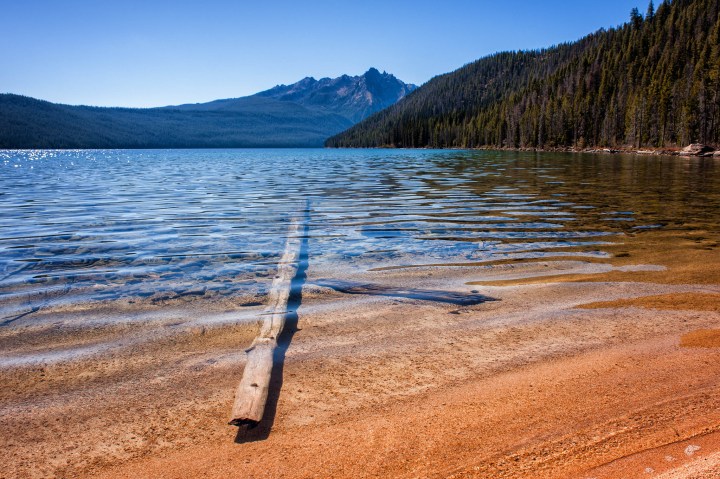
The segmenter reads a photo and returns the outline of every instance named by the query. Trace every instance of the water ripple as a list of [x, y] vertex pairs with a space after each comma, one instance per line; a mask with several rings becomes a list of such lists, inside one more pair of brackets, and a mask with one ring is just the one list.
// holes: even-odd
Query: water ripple
[[[403, 264], [477, 262], [565, 255], [603, 257], [602, 246], [609, 237], [663, 227], [691, 216], [696, 220], [716, 221], [719, 184], [712, 165], [662, 162], [630, 158], [483, 152], [376, 150], [131, 150], [39, 151], [0, 151], [0, 317], [13, 317], [36, 308], [83, 302], [177, 298], [191, 293], [208, 301], [265, 294], [275, 269], [289, 220], [310, 202], [309, 253], [313, 264], [341, 266], [346, 263], [366, 269]], [[700, 192], [706, 200], [702, 206], [691, 200]]]

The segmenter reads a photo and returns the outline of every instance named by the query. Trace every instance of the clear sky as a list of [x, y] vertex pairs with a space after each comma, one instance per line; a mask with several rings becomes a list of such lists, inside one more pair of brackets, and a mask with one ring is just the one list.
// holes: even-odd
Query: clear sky
[[628, 20], [632, 6], [644, 12], [648, 4], [643, 0], [433, 0], [367, 0], [359, 2], [319, 0], [234, 0], [0, 0], [0, 92], [17, 93], [60, 103], [138, 107], [197, 102], [248, 95], [281, 84], [289, 84], [309, 75], [318, 78], [361, 74], [371, 66], [390, 72], [405, 82], [421, 84], [436, 75], [453, 70], [473, 60], [498, 51], [537, 48], [579, 38], [602, 27], [616, 26]]

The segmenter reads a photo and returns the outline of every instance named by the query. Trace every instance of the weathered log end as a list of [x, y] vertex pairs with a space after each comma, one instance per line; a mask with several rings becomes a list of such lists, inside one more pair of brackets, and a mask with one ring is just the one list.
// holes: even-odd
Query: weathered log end
[[269, 390], [270, 381], [273, 365], [273, 354], [277, 342], [271, 338], [257, 338], [251, 348], [247, 350], [247, 360], [242, 379], [236, 391], [230, 422], [231, 425], [258, 424], [262, 419]]
[[233, 419], [228, 422], [228, 425], [240, 427], [247, 426], [249, 430], [250, 429], [253, 429], [258, 426], [259, 422], [247, 419], [241, 419], [237, 418], [239, 419]]

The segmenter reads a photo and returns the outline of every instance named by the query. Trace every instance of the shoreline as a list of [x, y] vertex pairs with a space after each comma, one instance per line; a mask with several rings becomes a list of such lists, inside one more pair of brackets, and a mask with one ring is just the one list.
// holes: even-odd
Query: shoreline
[[683, 152], [683, 149], [678, 147], [668, 148], [660, 148], [648, 147], [644, 148], [624, 147], [588, 147], [584, 148], [570, 147], [542, 148], [475, 148], [478, 150], [519, 151], [546, 152], [579, 153], [598, 154], [628, 154], [643, 155], [666, 156], [694, 157], [711, 158], [720, 158], [720, 151], [709, 145], [712, 151], [700, 153], [689, 153]]
[[332, 147], [320, 145], [316, 146], [241, 147], [187, 147], [183, 148], [163, 147], [105, 148], [63, 148], [33, 149], [29, 148], [7, 149], [0, 148], [0, 151], [33, 151], [37, 150], [58, 151], [121, 151], [126, 150], [133, 151], [194, 150], [292, 150], [296, 149], [305, 150], [321, 149], [336, 150], [372, 150], [381, 149], [400, 150], [404, 149], [413, 150], [503, 151], [510, 152], [570, 153], [605, 154], [632, 154], [650, 156], [670, 156], [708, 158], [720, 158], [720, 146], [707, 145], [714, 151], [697, 154], [691, 153], [683, 154], [681, 147], [673, 147], [663, 148], [649, 147], [639, 148], [623, 146], [617, 147], [589, 147], [581, 148], [568, 146], [539, 148], [535, 147], [498, 147], [494, 146], [472, 147], [446, 147], [442, 148], [424, 147], [399, 147], [388, 145], [376, 147]]
[[[257, 326], [250, 322], [218, 321], [213, 328], [194, 328], [171, 315], [168, 325], [177, 324], [177, 334], [71, 362], [20, 367], [2, 377], [2, 460], [6, 467], [3, 477], [212, 477], [463, 477], [614, 478], [664, 474], [707, 463], [704, 470], [720, 467], [720, 385], [720, 347], [704, 336], [697, 347], [682, 346], [683, 337], [720, 328], [720, 272], [716, 271], [720, 252], [695, 233], [643, 234], [614, 247], [625, 254], [604, 259], [612, 268], [597, 269], [597, 261], [551, 259], [478, 268], [473, 266], [431, 267], [376, 271], [342, 271], [310, 265], [295, 330], [279, 378], [279, 389], [264, 425], [240, 435], [226, 421], [245, 360], [244, 350], [253, 339]], [[394, 294], [344, 294], [314, 282], [334, 277], [385, 286], [385, 291], [423, 290], [468, 295], [475, 291], [491, 300], [471, 306], [425, 300]], [[683, 453], [688, 446], [701, 447], [690, 456]], [[189, 317], [202, 317], [203, 309], [195, 309]]]

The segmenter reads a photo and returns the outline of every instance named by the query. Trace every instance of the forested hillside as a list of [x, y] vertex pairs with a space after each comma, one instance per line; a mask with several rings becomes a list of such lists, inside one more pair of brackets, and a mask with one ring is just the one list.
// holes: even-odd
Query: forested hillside
[[542, 50], [499, 53], [479, 60], [450, 73], [436, 77], [394, 105], [328, 140], [326, 146], [341, 147], [535, 147], [539, 148], [602, 146], [665, 147], [700, 142], [720, 145], [720, 0], [675, 0], [663, 2], [656, 7], [651, 3], [644, 15], [633, 9], [629, 22], [617, 28], [598, 31], [578, 41]]
[[352, 125], [351, 121], [338, 115], [312, 111], [299, 106], [278, 108], [274, 105], [259, 105], [255, 102], [247, 108], [228, 111], [187, 111], [157, 108], [143, 109], [86, 107], [56, 104], [18, 95], [4, 94], [0, 96], [0, 148], [65, 148], [201, 148], [319, 146], [328, 136]]

